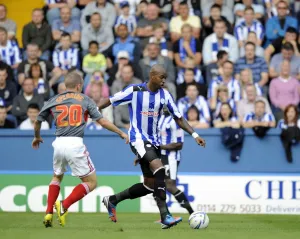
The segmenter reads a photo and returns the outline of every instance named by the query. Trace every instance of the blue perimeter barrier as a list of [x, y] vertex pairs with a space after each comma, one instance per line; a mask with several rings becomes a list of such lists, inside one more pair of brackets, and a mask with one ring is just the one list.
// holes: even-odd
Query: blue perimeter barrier
[[[220, 129], [208, 129], [196, 131], [206, 140], [207, 144], [206, 148], [202, 148], [196, 144], [191, 136], [186, 135], [184, 146], [182, 152], [182, 161], [180, 165], [180, 171], [184, 174], [200, 174], [221, 173], [226, 174], [251, 173], [263, 173], [274, 174], [291, 173], [295, 174], [300, 173], [300, 145], [293, 146], [293, 163], [288, 163], [285, 158], [284, 150], [279, 137], [280, 133], [280, 129], [274, 129], [270, 130], [264, 139], [258, 139], [249, 128], [246, 131], [246, 135], [240, 161], [236, 163], [230, 162], [230, 152], [221, 144]], [[33, 131], [7, 130], [0, 130], [1, 154], [0, 174], [5, 173], [12, 173], [47, 174], [52, 172], [52, 159], [53, 149], [51, 144], [55, 137], [53, 130], [45, 131], [41, 133], [44, 140], [39, 149], [35, 150], [31, 148], [31, 143], [33, 136]], [[133, 161], [135, 156], [131, 151], [129, 145], [115, 135], [105, 130], [101, 131], [86, 131], [84, 141], [99, 174], [136, 174], [140, 173], [139, 167], [133, 167]]]

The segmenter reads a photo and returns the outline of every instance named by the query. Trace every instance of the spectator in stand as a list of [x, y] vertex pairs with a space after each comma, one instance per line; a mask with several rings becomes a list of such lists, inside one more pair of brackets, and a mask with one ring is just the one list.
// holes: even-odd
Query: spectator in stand
[[270, 84], [270, 97], [271, 103], [273, 107], [273, 114], [274, 112], [276, 118], [282, 118], [284, 110], [285, 110], [286, 106], [290, 104], [297, 105], [300, 103], [300, 84], [298, 80], [290, 76], [290, 62], [285, 60], [286, 61], [283, 61], [281, 65], [281, 69], [279, 77], [272, 80]]
[[[263, 57], [263, 58], [265, 57], [264, 48], [256, 43], [258, 43], [258, 41], [257, 36], [255, 32], [251, 31], [248, 34], [247, 38], [246, 43], [249, 42], [253, 42], [251, 43], [255, 44], [255, 55], [259, 57]], [[240, 46], [240, 57], [244, 57], [245, 55], [245, 46], [244, 44], [241, 48]]]
[[292, 27], [296, 29], [298, 29], [298, 23], [296, 18], [289, 16], [289, 6], [287, 2], [283, 0], [282, 0], [277, 3], [276, 8], [277, 8], [278, 16], [275, 16], [269, 19], [268, 20], [266, 24], [266, 37], [269, 43], [279, 37], [284, 37], [286, 31], [288, 27]]
[[14, 70], [16, 70], [17, 69], [19, 64], [21, 61], [19, 48], [17, 44], [14, 40], [9, 40], [7, 31], [4, 27], [0, 27], [0, 58], [6, 63]]
[[86, 6], [87, 5], [91, 2], [95, 1], [93, 0], [77, 0], [77, 7], [81, 10], [83, 10]]
[[127, 25], [122, 24], [117, 27], [117, 31], [116, 32], [118, 37], [116, 39], [112, 46], [108, 51], [108, 55], [112, 62], [116, 63], [118, 59], [117, 56], [120, 51], [125, 51], [129, 53], [130, 61], [136, 63], [138, 63], [140, 59], [141, 53], [140, 45], [139, 44], [129, 33]]
[[198, 87], [195, 83], [191, 83], [187, 85], [186, 92], [186, 96], [178, 100], [178, 108], [181, 114], [186, 118], [187, 118], [187, 112], [189, 108], [193, 105], [197, 108], [200, 114], [200, 117], [204, 117], [207, 122], [210, 122], [210, 113], [209, 108], [207, 102], [204, 97], [199, 95]]
[[207, 36], [213, 33], [213, 29], [214, 27], [215, 21], [219, 20], [223, 20], [226, 24], [227, 29], [227, 33], [232, 34], [233, 32], [232, 26], [230, 22], [227, 19], [227, 18], [221, 15], [221, 6], [218, 4], [213, 4], [210, 9], [210, 13], [209, 17], [207, 17], [203, 18], [204, 24], [204, 28], [205, 36]]
[[210, 127], [209, 124], [203, 116], [203, 115], [200, 114], [198, 108], [194, 105], [193, 105], [188, 109], [187, 114], [187, 118], [186, 118], [188, 122], [193, 128], [198, 129], [205, 129]]
[[193, 58], [189, 58], [189, 57], [185, 59], [184, 63], [186, 66], [186, 68], [182, 68], [178, 70], [176, 81], [177, 86], [178, 85], [183, 83], [184, 81], [184, 76], [186, 71], [189, 70], [193, 71], [194, 75], [194, 78], [195, 82], [200, 84], [204, 84], [204, 78], [203, 78], [201, 70], [195, 65], [195, 62]]
[[77, 45], [80, 41], [81, 37], [81, 29], [79, 20], [71, 19], [71, 9], [68, 7], [62, 7], [60, 10], [60, 19], [53, 21], [52, 26], [52, 36], [55, 41], [60, 41], [60, 39], [63, 33], [69, 33], [71, 36], [72, 43]]
[[143, 77], [140, 66], [132, 63], [129, 59], [130, 58], [128, 52], [126, 51], [120, 51], [117, 56], [117, 63], [114, 64], [112, 68], [110, 68], [108, 74], [109, 74], [109, 78], [107, 82], [109, 86], [113, 86], [112, 85], [115, 80], [116, 79], [120, 77], [122, 69], [124, 66], [129, 64], [134, 67], [133, 68], [134, 72], [134, 76], [140, 79], [143, 79]]
[[249, 114], [252, 112], [254, 112], [254, 105], [257, 100], [260, 100], [265, 102], [266, 108], [266, 112], [268, 113], [272, 113], [271, 108], [266, 98], [265, 98], [261, 96], [257, 96], [256, 89], [257, 88], [253, 85], [247, 85], [246, 88], [246, 98], [244, 98], [238, 102], [237, 107], [237, 114], [240, 121], [241, 121], [244, 119], [245, 115]]
[[223, 65], [223, 71], [222, 75], [214, 79], [209, 87], [208, 93], [208, 97], [209, 101], [212, 101], [212, 98], [216, 96], [217, 91], [217, 87], [220, 85], [226, 85], [228, 89], [230, 98], [237, 102], [241, 99], [241, 89], [238, 80], [236, 80], [233, 76], [234, 64], [230, 61], [226, 61]]
[[192, 27], [192, 36], [197, 39], [199, 39], [201, 30], [201, 24], [200, 19], [198, 16], [194, 16], [189, 14], [189, 7], [187, 2], [186, 1], [182, 1], [179, 5], [179, 15], [171, 18], [170, 25], [171, 41], [173, 42], [177, 41], [181, 38], [182, 28], [183, 25], [188, 24]]
[[149, 38], [153, 36], [154, 34], [153, 26], [158, 24], [162, 24], [165, 33], [167, 32], [168, 28], [168, 20], [159, 16], [159, 9], [157, 5], [152, 3], [147, 6], [147, 9], [145, 17], [146, 18], [139, 19], [137, 25], [137, 27], [136, 36], [140, 38], [140, 42], [142, 50], [143, 51], [146, 45], [149, 41]]
[[247, 42], [245, 46], [245, 57], [239, 58], [236, 63], [235, 66], [235, 75], [236, 79], [240, 80], [240, 72], [244, 69], [249, 68], [252, 70], [253, 76], [253, 81], [254, 83], [258, 83], [260, 87], [261, 87], [265, 86], [268, 82], [268, 67], [266, 62], [263, 57], [259, 57], [255, 55], [256, 47], [254, 43], [250, 42]]
[[89, 42], [93, 41], [97, 41], [99, 44], [99, 52], [103, 52], [107, 50], [114, 42], [114, 38], [113, 33], [111, 28], [102, 21], [101, 15], [97, 12], [96, 12], [91, 15], [90, 21], [91, 19], [90, 24], [86, 25], [83, 29], [81, 37], [81, 46], [83, 50], [83, 55], [86, 55], [87, 52], [89, 47]]
[[199, 93], [199, 95], [206, 97], [207, 93], [207, 89], [206, 84], [200, 84], [196, 82], [195, 78], [195, 74], [193, 69], [191, 69], [187, 68], [184, 73], [183, 79], [184, 78], [182, 83], [178, 84], [177, 85], [176, 90], [177, 88], [177, 99], [184, 97], [186, 93], [186, 88], [188, 84], [194, 83], [197, 85]]
[[[160, 45], [161, 50], [160, 54], [163, 56], [168, 57], [172, 60], [173, 58], [173, 54], [171, 50], [167, 40], [164, 35], [164, 29], [162, 24], [160, 24], [153, 26], [154, 35], [151, 38], [150, 36], [149, 43], [155, 43]], [[144, 57], [146, 56], [147, 52], [146, 48], [144, 51]]]
[[146, 14], [148, 5], [149, 4], [147, 0], [141, 0], [137, 7], [137, 10], [135, 14], [138, 20], [143, 19], [145, 19]]
[[176, 66], [184, 69], [189, 68], [189, 65], [184, 62], [188, 58], [192, 58], [194, 62], [195, 65], [200, 65], [202, 58], [202, 53], [201, 55], [202, 47], [199, 41], [195, 38], [194, 37], [192, 33], [193, 28], [188, 24], [184, 24], [181, 29], [181, 36], [182, 36], [179, 40], [174, 43], [173, 49]]
[[[52, 38], [51, 27], [44, 20], [44, 14], [42, 9], [37, 9], [37, 8], [32, 11], [32, 22], [31, 22], [24, 26], [22, 36], [23, 48], [27, 48], [28, 43], [29, 44], [34, 43], [38, 45], [40, 49], [40, 55], [41, 59], [48, 60], [49, 60], [50, 54], [50, 50], [52, 43]], [[27, 59], [28, 55], [25, 55], [23, 59]]]
[[94, 13], [99, 13], [101, 16], [103, 26], [105, 26], [110, 29], [114, 26], [116, 18], [117, 15], [116, 10], [113, 4], [106, 0], [96, 0], [92, 2], [91, 2], [86, 6], [82, 12], [81, 19], [81, 26], [84, 28], [90, 23], [91, 17]]
[[254, 10], [255, 15], [255, 19], [259, 20], [263, 18], [264, 14], [264, 7], [260, 4], [253, 4], [253, 0], [242, 0], [243, 3], [239, 3], [235, 5], [234, 9], [234, 13], [236, 18], [236, 25], [239, 25], [240, 22], [244, 17], [245, 12], [244, 11], [246, 7], [252, 7]]
[[101, 87], [101, 96], [104, 98], [108, 98], [109, 96], [109, 92], [110, 90], [104, 79], [104, 73], [100, 71], [95, 71], [91, 76], [90, 81], [84, 91], [84, 94], [89, 95], [87, 96], [91, 97], [91, 88], [93, 84], [99, 84]]
[[172, 1], [166, 0], [151, 0], [150, 2], [155, 4], [159, 7], [160, 11], [160, 15], [168, 19], [170, 19], [172, 16]]
[[12, 82], [14, 79], [14, 73], [11, 67], [6, 63], [0, 59], [0, 69], [6, 69], [7, 74], [8, 76], [7, 75], [7, 80]]
[[[103, 83], [100, 82], [102, 81], [96, 81], [91, 83], [90, 92], [90, 94], [89, 94], [91, 98], [97, 104], [95, 105], [100, 105], [101, 101], [109, 96], [103, 95], [102, 96], [103, 90]], [[111, 122], [115, 121], [114, 120], [113, 115], [113, 108], [114, 107], [110, 106], [101, 111], [101, 112], [103, 116], [104, 117]]]
[[219, 85], [216, 90], [216, 94], [212, 97], [209, 103], [210, 103], [210, 109], [212, 112], [213, 117], [215, 120], [218, 116], [220, 112], [221, 106], [223, 103], [227, 103], [229, 104], [234, 115], [236, 115], [236, 102], [230, 97], [228, 89], [226, 85]]
[[214, 62], [206, 66], [205, 70], [206, 74], [205, 80], [207, 85], [210, 85], [212, 80], [215, 78], [216, 78], [222, 74], [223, 72], [223, 66], [224, 62], [228, 61], [228, 54], [226, 51], [222, 50], [219, 50], [217, 54], [217, 62]]
[[[233, 9], [223, 3], [227, 1], [220, 0], [216, 0], [212, 1], [213, 0], [205, 1], [202, 0], [201, 3], [202, 5], [202, 2], [206, 2], [202, 9], [203, 10], [202, 15], [204, 24], [209, 18], [210, 20], [213, 14], [217, 11], [216, 6], [219, 6], [220, 12], [220, 16], [222, 16], [223, 21], [225, 17], [232, 25], [234, 22], [234, 18], [232, 10]], [[213, 11], [212, 13], [212, 9], [214, 9]]]
[[276, 39], [266, 48], [265, 53], [265, 58], [268, 63], [270, 62], [271, 56], [273, 56], [276, 54], [280, 53], [282, 48], [283, 44], [287, 42], [291, 43], [293, 45], [295, 54], [296, 56], [300, 56], [300, 44], [297, 40], [298, 36], [297, 30], [296, 29], [292, 27], [288, 27], [285, 33], [284, 37], [279, 37]]
[[[20, 130], [33, 130], [34, 128], [34, 123], [36, 120], [39, 113], [40, 109], [39, 105], [35, 103], [32, 103], [28, 105], [27, 112], [27, 116], [28, 118], [21, 123], [19, 127]], [[49, 125], [48, 122], [44, 121], [41, 125], [41, 130], [47, 130], [49, 129]]]
[[86, 55], [83, 60], [83, 71], [84, 71], [86, 75], [84, 81], [84, 89], [89, 82], [90, 82], [90, 78], [92, 74], [96, 71], [99, 71], [103, 73], [104, 74], [107, 68], [107, 64], [105, 56], [103, 54], [99, 53], [99, 46], [98, 42], [94, 41], [91, 41], [89, 44], [89, 54]]
[[175, 76], [175, 71], [173, 63], [169, 58], [161, 56], [160, 53], [160, 46], [154, 43], [149, 43], [147, 46], [148, 54], [145, 58], [141, 59], [139, 63], [140, 67], [142, 70], [142, 76], [143, 74], [142, 80], [147, 82], [148, 80], [149, 82], [149, 76], [150, 70], [153, 65], [158, 64], [163, 65], [167, 73], [166, 85], [168, 89], [173, 96], [173, 98], [176, 98]]
[[269, 113], [266, 112], [266, 106], [265, 102], [261, 100], [257, 100], [255, 103], [254, 110], [255, 111], [248, 114], [244, 117], [243, 123], [243, 127], [246, 128], [253, 128], [258, 126], [259, 127], [275, 127], [276, 125], [275, 119], [273, 115]]
[[218, 20], [215, 22], [214, 29], [214, 33], [210, 35], [204, 40], [203, 49], [203, 60], [205, 65], [208, 65], [217, 61], [217, 55], [218, 51], [223, 50], [229, 53], [229, 60], [233, 61], [234, 63], [238, 58], [239, 54], [238, 43], [234, 36], [231, 35], [227, 33], [226, 24], [223, 20]]
[[246, 89], [248, 85], [254, 85], [256, 89], [256, 94], [257, 96], [261, 96], [263, 95], [263, 91], [262, 87], [260, 87], [258, 83], [254, 83], [253, 81], [253, 77], [252, 70], [248, 68], [244, 68], [240, 73], [240, 81], [242, 96], [243, 99], [247, 99]]
[[288, 42], [282, 46], [281, 54], [280, 52], [272, 57], [269, 69], [269, 73], [271, 78], [275, 78], [279, 76], [282, 62], [286, 60], [290, 62], [290, 75], [300, 80], [300, 56], [295, 56], [294, 48], [292, 44]]
[[117, 17], [116, 22], [114, 27], [116, 32], [119, 25], [120, 27], [120, 24], [126, 25], [129, 32], [133, 37], [136, 31], [137, 23], [135, 15], [130, 13], [129, 2], [127, 1], [123, 1], [119, 3], [120, 9], [121, 14]]
[[15, 124], [11, 121], [7, 119], [7, 112], [5, 107], [0, 105], [0, 129], [11, 129], [15, 128]]
[[129, 85], [134, 84], [141, 84], [142, 82], [141, 80], [135, 77], [134, 78], [133, 70], [131, 65], [125, 65], [122, 69], [120, 77], [115, 80], [111, 88], [111, 94], [113, 95], [118, 92], [122, 91], [123, 89]]
[[71, 9], [71, 13], [72, 19], [76, 20], [80, 20], [81, 13], [79, 9], [75, 7], [77, 2], [77, 0], [46, 0], [46, 3], [48, 8], [46, 16], [49, 24], [52, 25], [55, 20], [59, 20], [60, 15], [60, 11], [61, 9], [66, 7]]
[[122, 8], [124, 7], [125, 4], [128, 8], [128, 14], [132, 15], [130, 16], [135, 16], [137, 9], [136, 9], [140, 1], [141, 0], [114, 0], [115, 6], [116, 7], [118, 11], [117, 11], [118, 13], [122, 12]]
[[[61, 47], [58, 48], [54, 51], [52, 56], [54, 67], [59, 68], [61, 73], [60, 78], [57, 79], [59, 83], [63, 81], [65, 76], [68, 72], [73, 71], [79, 68], [80, 65], [79, 58], [78, 48], [76, 48], [72, 47], [71, 37], [69, 33], [64, 33], [61, 38], [60, 43]], [[51, 86], [57, 83], [56, 81], [51, 81], [50, 84]]]
[[216, 119], [213, 122], [214, 127], [217, 128], [226, 128], [224, 127], [239, 128], [240, 126], [240, 125], [237, 119], [234, 115], [234, 113], [229, 103], [222, 103], [220, 108], [220, 112]]
[[[273, 16], [277, 16], [278, 14], [276, 7], [277, 3], [281, 0], [263, 0], [268, 18], [271, 18]], [[284, 0], [287, 1], [289, 0]]]
[[37, 63], [33, 63], [35, 64], [30, 65], [29, 74], [29, 78], [33, 79], [35, 90], [37, 93], [43, 96], [45, 101], [49, 99], [50, 95], [50, 93], [49, 82], [45, 80], [44, 81], [42, 69], [40, 65]]
[[299, 113], [296, 105], [290, 104], [291, 105], [287, 105], [284, 111], [284, 115], [283, 119], [279, 120], [278, 124], [278, 128], [282, 129], [286, 129], [289, 127], [296, 127], [300, 128], [300, 124]]
[[120, 105], [119, 107], [115, 107], [114, 110], [114, 122], [116, 126], [120, 128], [124, 128], [128, 130], [130, 127], [130, 118], [129, 114], [128, 107], [127, 105]]
[[29, 105], [33, 103], [34, 103], [38, 104], [40, 109], [41, 109], [44, 103], [44, 97], [35, 92], [33, 79], [29, 78], [27, 78], [23, 81], [22, 86], [22, 90], [23, 90], [22, 94], [16, 96], [13, 101], [12, 112], [12, 114], [16, 117], [17, 117], [19, 123], [23, 121], [27, 118], [27, 110]]
[[14, 83], [13, 82], [8, 80], [8, 76], [7, 71], [5, 68], [0, 68], [0, 101], [4, 101], [4, 105], [6, 108], [7, 112], [10, 112], [11, 110], [14, 97], [17, 95], [17, 89]]
[[[29, 77], [29, 71], [31, 64], [38, 63], [41, 67], [43, 74], [43, 79], [46, 81], [50, 80], [49, 81], [49, 82], [54, 81], [60, 76], [61, 72], [59, 68], [53, 66], [52, 62], [48, 61], [42, 60], [38, 57], [39, 53], [39, 48], [37, 44], [28, 44], [26, 50], [26, 54], [27, 52], [28, 59], [21, 62], [18, 68], [18, 82], [21, 86], [25, 78]], [[51, 75], [51, 80], [50, 78]]]
[[0, 4], [0, 27], [4, 27], [6, 30], [8, 34], [8, 39], [11, 40], [15, 38], [16, 33], [16, 29], [17, 27], [15, 21], [11, 20], [12, 19], [7, 19], [7, 10], [6, 5], [2, 4]]
[[257, 42], [255, 42], [255, 45], [257, 45], [261, 46], [262, 43], [264, 38], [264, 28], [262, 24], [257, 20], [255, 18], [254, 9], [251, 7], [246, 7], [244, 11], [244, 20], [241, 20], [239, 24], [235, 28], [235, 35], [239, 43], [239, 46], [242, 47], [244, 46], [248, 37], [249, 32], [252, 31], [256, 33], [257, 38]]

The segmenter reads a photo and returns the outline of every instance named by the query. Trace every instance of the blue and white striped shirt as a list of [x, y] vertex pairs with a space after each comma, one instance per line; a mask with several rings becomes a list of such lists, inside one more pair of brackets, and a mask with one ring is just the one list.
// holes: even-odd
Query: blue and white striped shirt
[[[67, 0], [45, 0], [45, 3], [49, 5], [50, 4], [65, 3], [67, 3]], [[76, 3], [79, 1], [75, 0]]]
[[297, 124], [298, 125], [291, 124], [287, 125], [282, 118], [281, 120], [279, 120], [277, 127], [281, 129], [288, 129], [286, 128], [291, 127], [298, 126], [296, 127], [300, 128], [300, 119], [298, 119]]
[[21, 62], [22, 61], [20, 57], [20, 51], [18, 46], [16, 42], [14, 41], [8, 40], [6, 46], [1, 46], [0, 44], [0, 57], [2, 61], [11, 66]]
[[244, 122], [254, 121], [263, 122], [274, 122], [275, 120], [274, 116], [273, 115], [268, 113], [263, 113], [265, 114], [261, 117], [260, 118], [255, 115], [255, 113], [251, 112], [253, 113], [246, 114], [244, 118]]
[[130, 123], [129, 134], [130, 142], [135, 142], [139, 140], [148, 141], [152, 144], [158, 146], [160, 145], [160, 141], [158, 125], [159, 120], [163, 112], [162, 110], [164, 105], [166, 106], [173, 117], [180, 118], [182, 117], [171, 95], [168, 91], [164, 89], [160, 89], [156, 92], [152, 92], [147, 88], [147, 83], [142, 83], [144, 84], [131, 85], [126, 88], [122, 91], [117, 93], [109, 98], [113, 106], [128, 104], [130, 119]]
[[[226, 85], [228, 89], [229, 95], [230, 98], [237, 102], [238, 101], [241, 99], [241, 88], [239, 83], [236, 79], [232, 78]], [[219, 85], [224, 84], [223, 80], [221, 76], [217, 76], [211, 83], [208, 92], [208, 99], [212, 98], [216, 93], [216, 89]]]
[[122, 24], [126, 25], [128, 27], [128, 31], [131, 33], [136, 29], [137, 25], [137, 21], [135, 16], [131, 15], [127, 17], [123, 16], [125, 15], [122, 15], [118, 16], [116, 20], [115, 27], [117, 27]]
[[79, 60], [78, 49], [73, 47], [66, 50], [64, 50], [60, 48], [56, 49], [53, 53], [53, 63], [55, 67], [58, 67], [62, 69], [63, 70], [68, 70], [75, 67], [77, 68], [79, 63]]
[[[175, 121], [171, 115], [165, 116], [167, 115], [162, 115], [162, 116], [159, 121], [158, 126], [158, 127], [160, 131], [160, 137], [161, 145], [165, 145], [173, 143], [183, 143], [184, 139], [184, 133], [182, 129], [177, 125]], [[171, 150], [173, 151], [167, 150], [161, 150], [161, 154], [172, 158], [173, 159], [180, 161], [181, 157], [181, 155], [180, 150]]]
[[210, 119], [210, 112], [209, 107], [207, 102], [203, 96], [198, 96], [195, 102], [190, 104], [189, 99], [186, 95], [186, 97], [180, 98], [178, 101], [178, 108], [180, 113], [187, 119], [187, 112], [189, 108], [193, 105], [196, 106], [199, 111], [200, 118], [204, 117], [209, 123]]
[[248, 33], [252, 31], [253, 32], [255, 32], [258, 39], [263, 40], [265, 31], [263, 25], [257, 20], [255, 20], [253, 21], [251, 26], [249, 28], [246, 24], [245, 20], [235, 27], [235, 31], [234, 32], [236, 37], [238, 41], [246, 41], [248, 36]]

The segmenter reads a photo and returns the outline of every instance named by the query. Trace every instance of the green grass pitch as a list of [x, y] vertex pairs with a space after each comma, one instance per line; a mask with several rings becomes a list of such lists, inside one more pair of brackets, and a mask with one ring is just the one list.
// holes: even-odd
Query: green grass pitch
[[262, 215], [241, 215], [209, 214], [210, 222], [208, 229], [202, 230], [194, 230], [189, 228], [187, 214], [182, 215], [183, 222], [168, 230], [164, 230], [160, 229], [160, 225], [153, 222], [158, 219], [158, 214], [134, 214], [118, 213], [118, 223], [113, 223], [108, 219], [107, 214], [69, 213], [67, 220], [67, 224], [64, 228], [60, 227], [55, 219], [53, 228], [44, 228], [42, 222], [44, 213], [10, 213], [0, 212], [0, 238], [7, 239], [54, 239], [58, 238], [73, 239], [94, 239], [92, 238], [102, 239], [191, 239], [195, 238], [200, 239], [271, 239], [300, 239], [300, 216]]

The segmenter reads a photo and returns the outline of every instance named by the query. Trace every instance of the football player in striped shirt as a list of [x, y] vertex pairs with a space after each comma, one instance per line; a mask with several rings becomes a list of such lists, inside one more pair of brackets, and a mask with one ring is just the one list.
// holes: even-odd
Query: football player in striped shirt
[[167, 191], [173, 195], [180, 205], [180, 206], [184, 208], [191, 214], [194, 212], [186, 196], [182, 191], [177, 188], [176, 183], [178, 168], [181, 158], [181, 154], [180, 150], [182, 149], [184, 140], [184, 133], [182, 129], [178, 126], [166, 107], [164, 107], [164, 112], [163, 116], [159, 119], [158, 127], [160, 132], [160, 136], [161, 146], [160, 144], [161, 152], [161, 159], [163, 164], [165, 168], [165, 179]]
[[177, 124], [181, 128], [193, 136], [198, 145], [205, 146], [205, 140], [199, 136], [181, 115], [172, 97], [168, 91], [163, 89], [167, 76], [165, 69], [160, 65], [154, 65], [151, 69], [149, 74], [150, 78], [149, 82], [135, 85], [130, 85], [122, 91], [117, 93], [106, 100], [99, 106], [100, 110], [112, 104], [114, 106], [128, 104], [130, 119], [129, 135], [131, 148], [134, 153], [140, 160], [140, 164], [144, 178], [144, 182], [136, 184], [125, 190], [117, 194], [103, 198], [103, 202], [108, 209], [109, 217], [113, 222], [117, 222], [116, 213], [116, 208], [117, 204], [124, 200], [138, 198], [153, 193], [160, 212], [161, 218], [162, 229], [166, 229], [174, 226], [182, 220], [182, 218], [173, 218], [168, 209], [166, 202], [165, 170], [161, 160], [160, 138], [159, 133], [158, 123], [161, 116], [163, 107], [166, 106]]

